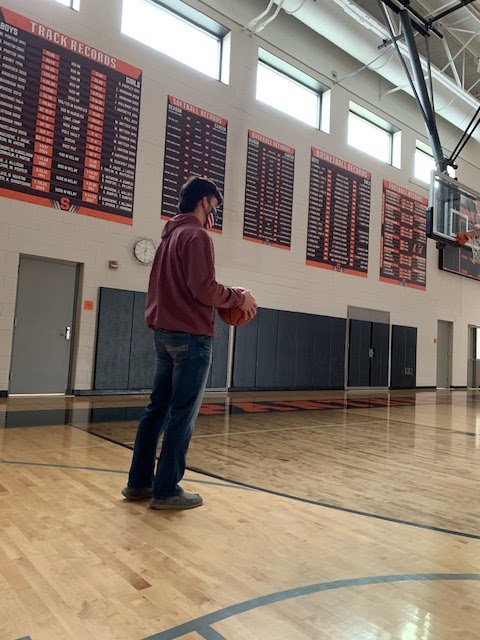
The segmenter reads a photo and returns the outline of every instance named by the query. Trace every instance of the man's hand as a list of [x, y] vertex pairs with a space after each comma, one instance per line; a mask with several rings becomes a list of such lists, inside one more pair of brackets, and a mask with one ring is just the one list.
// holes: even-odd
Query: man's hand
[[256, 315], [257, 311], [257, 304], [250, 291], [244, 289], [243, 292], [245, 296], [245, 300], [240, 306], [243, 312], [246, 319], [250, 320]]

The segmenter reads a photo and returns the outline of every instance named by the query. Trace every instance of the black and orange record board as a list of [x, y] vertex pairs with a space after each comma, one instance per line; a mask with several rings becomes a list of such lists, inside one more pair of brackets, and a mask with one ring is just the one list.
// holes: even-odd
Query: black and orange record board
[[[168, 100], [167, 113], [161, 217], [167, 219], [179, 213], [178, 208], [179, 192], [183, 184], [193, 175], [202, 176], [214, 181], [222, 194], [224, 190], [227, 134], [227, 120], [182, 100], [169, 96]], [[218, 207], [214, 231], [221, 232], [223, 224], [222, 208]]]
[[265, 244], [284, 249], [290, 249], [291, 242], [295, 149], [256, 132], [249, 130], [248, 135], [246, 187], [243, 235], [244, 239]]
[[141, 85], [141, 71], [134, 67], [77, 40], [7, 9], [0, 8], [0, 195], [11, 198], [132, 225]]
[[459, 246], [446, 245], [444, 248], [439, 251], [439, 268], [443, 270], [477, 280], [480, 280], [480, 264], [473, 262], [472, 249]]
[[368, 267], [369, 227], [371, 188], [371, 173], [328, 153], [312, 147], [311, 154], [311, 164], [307, 237], [306, 264], [318, 267], [335, 270], [363, 277], [367, 276]]
[[383, 184], [380, 271], [380, 281], [425, 290], [426, 286], [426, 211], [428, 199], [407, 189], [384, 180]]

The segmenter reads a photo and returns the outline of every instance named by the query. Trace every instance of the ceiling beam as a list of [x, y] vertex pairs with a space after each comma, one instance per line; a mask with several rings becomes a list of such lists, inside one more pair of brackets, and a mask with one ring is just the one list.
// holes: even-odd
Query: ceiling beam
[[415, 20], [410, 19], [411, 26], [424, 36], [429, 36], [431, 31], [440, 38], [443, 38], [443, 34], [431, 25], [431, 21], [424, 18], [414, 9], [410, 5], [410, 0], [380, 0], [387, 6], [399, 15], [401, 11], [407, 10], [415, 19]]
[[430, 19], [428, 21], [429, 24], [432, 24], [461, 8], [466, 6], [475, 0], [461, 0], [458, 4], [451, 8], [444, 11]]

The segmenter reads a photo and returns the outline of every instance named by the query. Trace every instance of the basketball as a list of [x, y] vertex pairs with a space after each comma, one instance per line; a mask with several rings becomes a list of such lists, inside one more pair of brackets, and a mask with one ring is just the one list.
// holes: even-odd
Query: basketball
[[218, 308], [217, 311], [220, 318], [227, 324], [234, 326], [240, 326], [246, 324], [249, 320], [245, 317], [243, 312], [240, 307], [234, 307], [230, 308]]

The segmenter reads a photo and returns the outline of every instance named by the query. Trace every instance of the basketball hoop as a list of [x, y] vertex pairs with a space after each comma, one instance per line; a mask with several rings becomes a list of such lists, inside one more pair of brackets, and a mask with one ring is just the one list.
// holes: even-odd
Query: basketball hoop
[[457, 234], [456, 239], [458, 244], [467, 248], [470, 248], [472, 252], [472, 259], [474, 263], [480, 263], [480, 224], [476, 228], [466, 232]]

